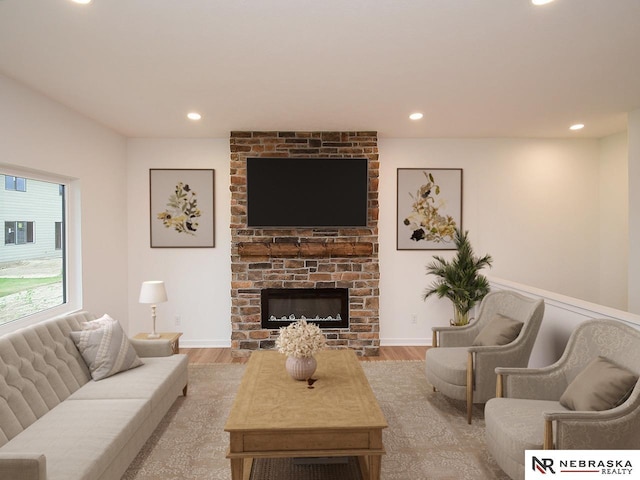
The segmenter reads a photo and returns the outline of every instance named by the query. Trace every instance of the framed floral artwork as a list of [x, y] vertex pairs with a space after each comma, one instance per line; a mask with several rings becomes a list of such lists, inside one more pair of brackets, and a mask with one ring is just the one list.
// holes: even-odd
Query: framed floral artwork
[[215, 246], [214, 186], [214, 169], [149, 169], [150, 193], [150, 247], [155, 248], [211, 248]]
[[397, 168], [397, 250], [455, 250], [454, 237], [456, 228], [462, 228], [462, 169], [414, 168]]

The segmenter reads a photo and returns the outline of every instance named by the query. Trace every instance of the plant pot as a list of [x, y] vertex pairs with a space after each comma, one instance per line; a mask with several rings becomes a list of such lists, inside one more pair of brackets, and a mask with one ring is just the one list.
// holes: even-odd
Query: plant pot
[[310, 379], [317, 368], [317, 360], [313, 357], [296, 357], [290, 356], [286, 358], [285, 367], [287, 371], [293, 379], [303, 381]]
[[463, 313], [456, 308], [454, 306], [454, 318], [449, 322], [453, 326], [463, 326], [468, 324], [470, 320], [469, 317], [469, 312]]

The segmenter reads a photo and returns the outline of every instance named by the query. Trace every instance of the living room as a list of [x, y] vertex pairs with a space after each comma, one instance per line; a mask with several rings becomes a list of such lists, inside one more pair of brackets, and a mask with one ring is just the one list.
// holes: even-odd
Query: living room
[[[151, 278], [165, 280], [170, 301], [158, 307], [158, 329], [175, 331], [174, 317], [181, 316], [182, 345], [196, 347], [228, 347], [231, 338], [230, 311], [230, 198], [228, 190], [229, 139], [157, 139], [125, 138], [5, 77], [2, 81], [3, 103], [3, 133], [7, 159], [20, 159], [19, 167], [79, 177], [82, 197], [82, 305], [95, 312], [109, 312], [123, 321], [131, 334], [151, 328], [147, 306], [138, 303], [140, 283]], [[623, 244], [633, 253], [633, 242], [626, 239], [626, 212], [633, 216], [633, 205], [626, 200], [627, 131], [599, 139], [380, 139], [380, 334], [382, 345], [429, 344], [431, 327], [449, 321], [450, 305], [439, 299], [422, 300], [422, 292], [429, 282], [424, 270], [431, 256], [429, 251], [396, 251], [396, 168], [462, 168], [464, 173], [464, 228], [469, 230], [476, 251], [490, 253], [495, 260], [490, 276], [633, 313], [633, 295], [626, 308], [627, 289], [632, 292], [633, 272]], [[213, 168], [216, 173], [215, 205], [216, 245], [214, 249], [153, 249], [149, 247], [149, 168]], [[635, 116], [631, 114], [629, 128], [631, 133]], [[56, 122], [41, 123], [46, 118], [56, 118]]]
[[[424, 268], [434, 254], [452, 255], [451, 251], [397, 250], [397, 168], [459, 168], [463, 170], [463, 228], [469, 231], [476, 252], [494, 257], [493, 268], [486, 273], [496, 285], [514, 286], [576, 307], [638, 322], [640, 311], [640, 227], [640, 174], [640, 102], [636, 93], [602, 106], [588, 102], [620, 90], [637, 79], [637, 7], [634, 1], [616, 2], [612, 13], [602, 14], [593, 1], [583, 9], [558, 0], [541, 16], [527, 1], [515, 9], [514, 25], [530, 25], [534, 32], [554, 31], [556, 41], [564, 37], [562, 20], [544, 27], [542, 21], [552, 22], [554, 11], [572, 26], [583, 25], [581, 40], [594, 35], [580, 64], [571, 45], [550, 42], [535, 52], [539, 57], [556, 52], [565, 70], [604, 76], [579, 96], [585, 111], [569, 105], [562, 115], [536, 118], [538, 123], [516, 123], [573, 95], [570, 82], [555, 74], [558, 85], [546, 84], [546, 105], [530, 106], [531, 84], [513, 84], [506, 76], [507, 65], [531, 63], [529, 74], [551, 68], [525, 49], [506, 60], [496, 53], [482, 62], [470, 54], [454, 68], [442, 60], [425, 59], [452, 73], [439, 76], [442, 86], [427, 83], [431, 70], [422, 73], [412, 90], [419, 100], [398, 102], [392, 114], [375, 115], [365, 106], [387, 89], [403, 90], [402, 83], [386, 86], [392, 71], [414, 69], [411, 58], [367, 68], [380, 49], [362, 53], [372, 38], [366, 36], [357, 43], [364, 58], [354, 71], [345, 69], [359, 51], [343, 53], [350, 61], [325, 52], [323, 62], [338, 61], [346, 75], [339, 81], [332, 78], [328, 90], [341, 91], [343, 81], [361, 84], [329, 109], [333, 116], [301, 116], [320, 105], [302, 100], [322, 91], [316, 84], [304, 89], [292, 84], [301, 67], [285, 56], [288, 70], [274, 82], [244, 83], [252, 74], [251, 62], [234, 62], [221, 53], [220, 63], [237, 66], [239, 87], [216, 81], [216, 76], [182, 89], [192, 92], [170, 107], [177, 128], [154, 124], [155, 117], [169, 116], [161, 98], [145, 100], [145, 89], [165, 73], [155, 74], [136, 84], [127, 73], [142, 58], [154, 58], [159, 64], [176, 62], [172, 81], [184, 75], [169, 36], [152, 56], [135, 49], [137, 57], [110, 57], [94, 69], [92, 79], [121, 68], [124, 81], [117, 75], [95, 85], [98, 94], [76, 84], [74, 93], [65, 92], [63, 79], [75, 76], [89, 54], [78, 46], [41, 40], [30, 51], [24, 30], [43, 28], [56, 38], [65, 25], [83, 40], [83, 20], [99, 26], [101, 20], [69, 10], [76, 5], [49, 6], [30, 20], [22, 16], [36, 7], [14, 0], [0, 1], [0, 140], [3, 166], [26, 174], [44, 172], [72, 181], [74, 221], [80, 228], [71, 239], [72, 271], [78, 284], [76, 306], [117, 318], [130, 335], [150, 330], [149, 307], [137, 301], [143, 280], [165, 280], [169, 301], [158, 306], [158, 331], [182, 331], [182, 347], [227, 347], [231, 344], [231, 254], [230, 131], [377, 131], [380, 164], [379, 187], [380, 344], [385, 345], [430, 345], [431, 327], [449, 323], [451, 304], [435, 297], [423, 302], [422, 294], [429, 281]], [[213, 169], [215, 173], [215, 248], [150, 248], [149, 217], [149, 169]], [[435, 105], [426, 100], [431, 89], [441, 95], [451, 78], [485, 78], [474, 74], [480, 63], [489, 63], [495, 74], [462, 101], [434, 115]], [[119, 98], [117, 91], [127, 90], [125, 103], [132, 104], [130, 94], [144, 102], [120, 117], [97, 114]], [[485, 38], [483, 31], [471, 30], [470, 37], [449, 33], [444, 44], [462, 43], [449, 54], [469, 52], [474, 39]], [[502, 129], [491, 130], [492, 105], [505, 111], [530, 109], [520, 117], [503, 117]], [[236, 111], [222, 97], [245, 95], [264, 101], [253, 112], [247, 103]], [[390, 50], [415, 52], [410, 35], [398, 40], [372, 43]], [[187, 110], [200, 108], [199, 99], [213, 96], [200, 124], [185, 119]], [[364, 13], [351, 6], [337, 25], [341, 34]], [[566, 336], [572, 325], [550, 324], [543, 339], [552, 339], [555, 332]], [[616, 126], [593, 130], [599, 115], [616, 117]], [[539, 363], [556, 358], [563, 345], [554, 345], [554, 351], [540, 352]], [[422, 20], [436, 30], [438, 19], [425, 7]], [[458, 129], [438, 130], [449, 116], [460, 125]], [[248, 39], [265, 39], [259, 17], [254, 38], [243, 29]], [[425, 110], [421, 123], [407, 119], [413, 110]], [[230, 48], [223, 37], [208, 41], [224, 51]], [[360, 119], [343, 121], [344, 109], [360, 113]], [[105, 20], [95, 37], [109, 39], [101, 29], [119, 25]], [[584, 130], [568, 131], [570, 124], [586, 118]], [[46, 23], [56, 8], [65, 10], [57, 22]], [[499, 31], [505, 24], [497, 17], [487, 31]], [[420, 45], [438, 45], [437, 39], [419, 37]], [[460, 6], [444, 13], [466, 16], [464, 7]], [[453, 32], [461, 32], [469, 24], [450, 24]], [[415, 36], [430, 28], [412, 24]], [[322, 8], [323, 28], [329, 25], [327, 12]], [[106, 8], [97, 1], [83, 8]], [[387, 4], [379, 16], [396, 10]], [[588, 28], [596, 24], [608, 26], [593, 32]], [[500, 38], [486, 43], [498, 49]], [[265, 46], [262, 56], [276, 55]], [[465, 101], [470, 111], [457, 110]], [[1, 334], [16, 326], [1, 326]], [[409, 22], [411, 10], [400, 17]], [[395, 129], [386, 128], [387, 116]], [[293, 28], [290, 39], [301, 32]], [[523, 36], [520, 45], [530, 45]]]

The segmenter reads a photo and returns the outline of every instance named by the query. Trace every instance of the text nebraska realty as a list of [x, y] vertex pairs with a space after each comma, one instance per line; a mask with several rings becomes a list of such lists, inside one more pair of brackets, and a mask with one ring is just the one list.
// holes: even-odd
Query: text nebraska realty
[[584, 469], [597, 469], [601, 474], [608, 475], [631, 475], [632, 471], [632, 464], [630, 460], [584, 460], [559, 460], [560, 468], [561, 471], [570, 471], [577, 469], [584, 471]]

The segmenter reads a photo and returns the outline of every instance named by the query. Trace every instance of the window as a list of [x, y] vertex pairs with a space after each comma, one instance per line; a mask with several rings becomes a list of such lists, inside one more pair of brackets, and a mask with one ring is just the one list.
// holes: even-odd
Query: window
[[15, 222], [5, 222], [5, 245], [12, 244], [17, 244], [34, 243], [34, 222], [19, 221]]
[[26, 242], [29, 243], [33, 243], [34, 241], [34, 222], [26, 222]]
[[8, 190], [26, 192], [26, 179], [21, 177], [11, 176], [6, 175], [5, 178], [5, 189]]
[[16, 242], [16, 237], [15, 222], [5, 222], [5, 244], [15, 244]]
[[[67, 273], [67, 262], [68, 254], [66, 240], [67, 181], [43, 174], [26, 177], [4, 174], [0, 165], [0, 176], [4, 176], [5, 189], [0, 191], [0, 217], [4, 222], [4, 242], [0, 244], [0, 268], [4, 274], [0, 278], [0, 331], [5, 331], [4, 326], [15, 321], [32, 323], [41, 312], [51, 315], [68, 311], [75, 307], [70, 304]], [[16, 195], [16, 190], [23, 193]]]

